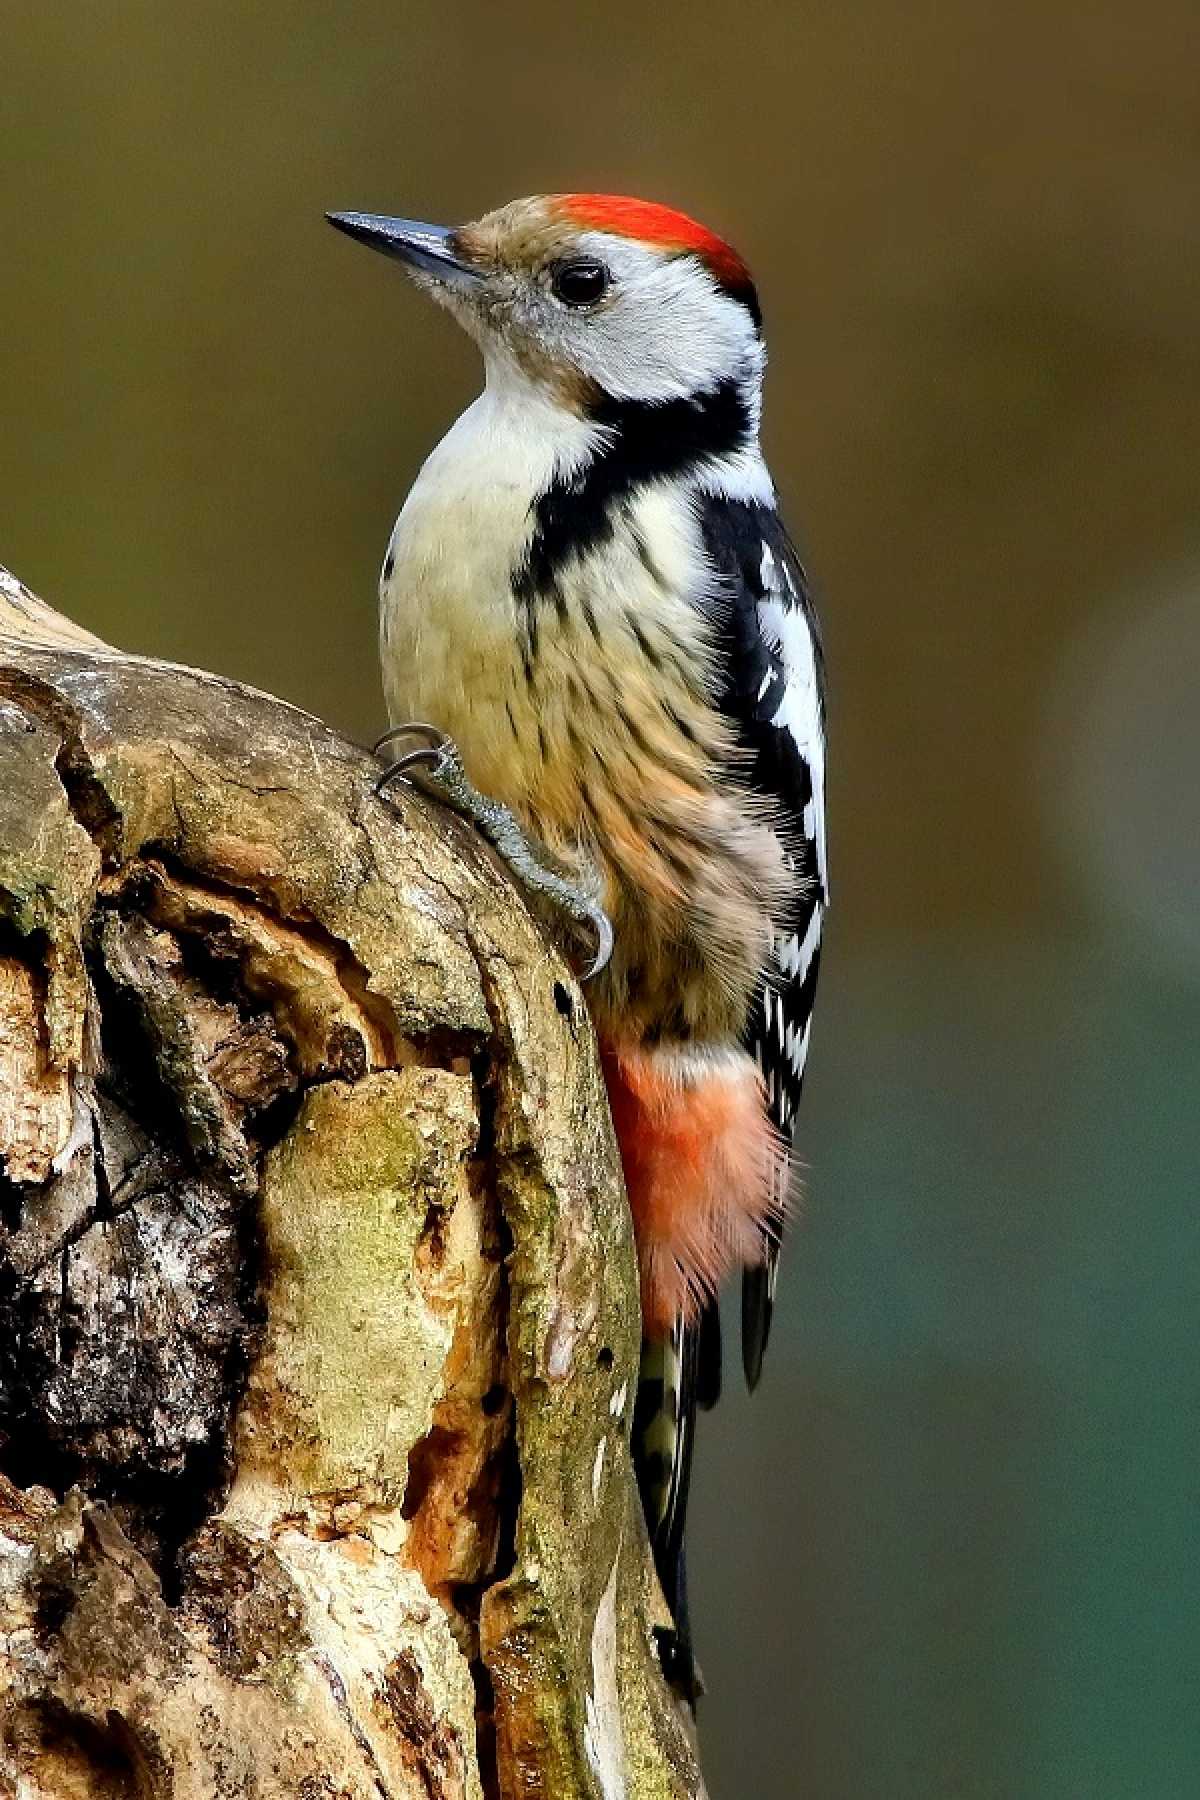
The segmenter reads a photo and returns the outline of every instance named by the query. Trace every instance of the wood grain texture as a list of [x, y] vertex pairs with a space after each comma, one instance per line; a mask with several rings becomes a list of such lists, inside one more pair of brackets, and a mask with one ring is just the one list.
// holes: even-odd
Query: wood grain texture
[[592, 1031], [573, 976], [482, 844], [454, 818], [415, 795], [379, 802], [370, 758], [305, 714], [239, 684], [110, 651], [0, 577], [0, 1782], [29, 1797], [168, 1796], [180, 1800], [547, 1796], [678, 1800], [704, 1792], [689, 1735], [660, 1673], [651, 1634], [658, 1601], [628, 1456], [640, 1317], [629, 1223]]

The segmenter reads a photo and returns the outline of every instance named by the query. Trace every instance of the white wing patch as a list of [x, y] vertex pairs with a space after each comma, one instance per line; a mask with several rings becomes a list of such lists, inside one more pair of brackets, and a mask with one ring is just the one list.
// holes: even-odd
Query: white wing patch
[[822, 922], [822, 912], [820, 907], [814, 907], [802, 939], [796, 932], [780, 938], [777, 948], [778, 961], [783, 974], [791, 980], [804, 981], [821, 938]]
[[[790, 733], [810, 769], [813, 796], [804, 809], [804, 832], [815, 844], [823, 897], [828, 899], [828, 882], [825, 821], [825, 749], [817, 665], [812, 633], [803, 609], [772, 597], [757, 602], [759, 623], [765, 640], [783, 659], [786, 675], [779, 705], [770, 723]], [[769, 547], [764, 545], [762, 567], [764, 582], [775, 575], [775, 564]]]

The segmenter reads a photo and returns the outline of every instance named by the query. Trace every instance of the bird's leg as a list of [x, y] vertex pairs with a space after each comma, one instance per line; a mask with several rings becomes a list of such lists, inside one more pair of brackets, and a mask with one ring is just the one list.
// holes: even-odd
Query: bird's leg
[[525, 888], [549, 900], [576, 923], [590, 927], [596, 939], [594, 957], [581, 978], [588, 981], [603, 970], [611, 958], [614, 931], [608, 917], [592, 894], [553, 867], [552, 853], [531, 838], [508, 807], [478, 791], [467, 777], [455, 742], [437, 728], [423, 721], [412, 721], [387, 731], [374, 746], [375, 755], [408, 737], [426, 740], [389, 763], [374, 785], [382, 797], [392, 783], [419, 774], [421, 782], [477, 827]]

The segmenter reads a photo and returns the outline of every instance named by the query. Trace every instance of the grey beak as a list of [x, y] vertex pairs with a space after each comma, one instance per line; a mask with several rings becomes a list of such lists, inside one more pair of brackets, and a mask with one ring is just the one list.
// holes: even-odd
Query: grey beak
[[454, 229], [407, 219], [351, 212], [330, 212], [325, 215], [334, 227], [370, 247], [399, 260], [411, 268], [453, 285], [470, 285], [481, 279], [481, 273], [462, 258], [456, 249]]

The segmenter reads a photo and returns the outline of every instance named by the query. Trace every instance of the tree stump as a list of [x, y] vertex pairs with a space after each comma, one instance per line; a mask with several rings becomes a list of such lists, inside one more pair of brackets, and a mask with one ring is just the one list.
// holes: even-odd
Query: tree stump
[[229, 680], [112, 651], [0, 573], [0, 1792], [29, 1800], [357, 1800], [696, 1796], [704, 1792], [685, 1719], [663, 1680], [652, 1635], [661, 1610], [629, 1459], [640, 1320], [630, 1227], [592, 1031], [576, 981], [484, 844], [453, 815], [412, 792], [377, 800], [373, 759], [297, 709]]

